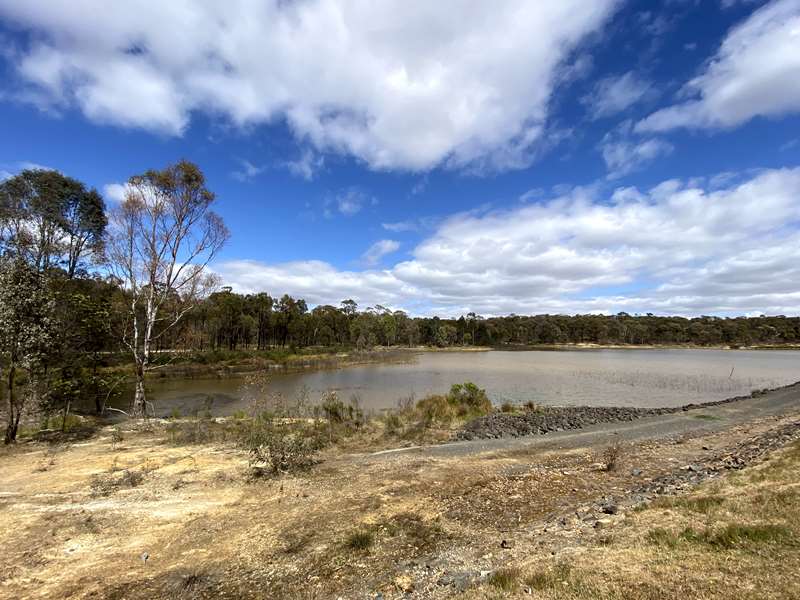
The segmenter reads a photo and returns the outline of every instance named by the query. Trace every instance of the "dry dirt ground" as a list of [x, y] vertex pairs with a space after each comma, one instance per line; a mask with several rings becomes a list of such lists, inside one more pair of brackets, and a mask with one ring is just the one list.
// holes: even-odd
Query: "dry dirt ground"
[[[126, 431], [120, 442], [108, 428], [85, 440], [61, 445], [26, 443], [0, 453], [0, 598], [443, 598], [448, 597], [645, 598], [800, 597], [798, 531], [800, 479], [800, 413], [765, 418], [717, 432], [702, 432], [623, 444], [615, 469], [606, 472], [602, 447], [547, 451], [530, 447], [468, 456], [428, 456], [406, 452], [376, 456], [332, 454], [306, 474], [270, 480], [249, 480], [245, 456], [233, 449], [208, 446], [169, 446], [162, 430]], [[759, 529], [747, 530], [727, 545], [717, 529], [754, 520]]]

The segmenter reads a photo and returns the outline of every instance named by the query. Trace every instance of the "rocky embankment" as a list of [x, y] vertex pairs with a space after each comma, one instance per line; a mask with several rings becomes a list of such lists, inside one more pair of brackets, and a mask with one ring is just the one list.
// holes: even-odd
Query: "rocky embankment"
[[775, 390], [800, 386], [800, 382], [781, 388], [758, 390], [748, 395], [699, 404], [689, 404], [679, 407], [659, 408], [611, 407], [578, 406], [574, 407], [554, 407], [542, 406], [520, 413], [495, 412], [468, 422], [456, 435], [456, 439], [461, 440], [492, 439], [506, 437], [519, 437], [533, 435], [542, 435], [552, 432], [578, 429], [591, 425], [602, 423], [631, 421], [645, 417], [669, 414], [721, 405], [756, 397]]
[[[746, 439], [731, 447], [724, 448], [705, 459], [681, 466], [670, 473], [633, 485], [624, 494], [607, 496], [597, 499], [592, 503], [576, 508], [573, 518], [569, 512], [550, 519], [544, 526], [544, 530], [579, 529], [587, 527], [600, 528], [612, 523], [615, 517], [647, 504], [659, 497], [679, 495], [691, 490], [698, 485], [730, 471], [736, 471], [761, 462], [773, 452], [800, 439], [800, 421], [793, 421]], [[637, 478], [644, 474], [638, 469], [631, 469], [631, 476]]]

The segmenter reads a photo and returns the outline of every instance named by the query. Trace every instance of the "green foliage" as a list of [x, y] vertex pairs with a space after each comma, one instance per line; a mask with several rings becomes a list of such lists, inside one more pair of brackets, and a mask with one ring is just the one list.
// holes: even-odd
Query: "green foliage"
[[453, 385], [447, 397], [449, 402], [459, 408], [459, 416], [471, 416], [487, 414], [492, 408], [491, 402], [487, 396], [485, 390], [477, 387], [474, 383], [466, 382], [467, 383]]
[[[0, 258], [0, 359], [6, 366], [6, 392], [8, 396], [7, 426], [4, 439], [7, 444], [16, 439], [22, 411], [27, 398], [40, 392], [38, 385], [43, 376], [43, 368], [52, 347], [54, 300], [46, 279], [26, 263], [19, 259]], [[26, 389], [20, 391], [15, 389], [19, 370], [23, 371], [28, 381]]]
[[541, 591], [554, 588], [562, 584], [570, 577], [572, 570], [571, 566], [567, 563], [563, 562], [559, 562], [554, 565], [552, 569], [539, 569], [527, 575], [524, 579], [524, 583], [532, 589]]
[[37, 169], [27, 169], [0, 184], [0, 253], [10, 255], [25, 261], [37, 272], [43, 274], [61, 267], [70, 279], [78, 274], [87, 258], [100, 258], [104, 247], [104, 234], [107, 222], [104, 201], [95, 189], [87, 189], [84, 184], [53, 170]]
[[772, 524], [748, 524], [730, 523], [720, 528], [708, 527], [700, 531], [688, 526], [678, 533], [662, 528], [656, 528], [648, 532], [647, 538], [650, 543], [674, 549], [682, 543], [707, 545], [721, 550], [725, 550], [752, 545], [762, 545], [783, 542], [792, 538], [792, 530], [785, 526]]
[[329, 437], [332, 439], [341, 435], [348, 435], [361, 429], [366, 421], [364, 413], [360, 407], [358, 398], [354, 396], [347, 405], [340, 399], [335, 391], [330, 390], [323, 393], [319, 406], [315, 408], [318, 414], [328, 423]]
[[438, 395], [433, 395], [417, 401], [416, 409], [426, 427], [430, 427], [434, 425], [448, 425], [452, 422], [456, 415], [456, 410], [454, 405], [446, 396]]
[[386, 435], [398, 435], [403, 433], [418, 432], [425, 428], [448, 427], [455, 421], [472, 418], [486, 414], [492, 410], [492, 405], [484, 390], [470, 382], [453, 385], [447, 395], [432, 395], [414, 402], [413, 397], [402, 403], [397, 410], [388, 412], [384, 417]]

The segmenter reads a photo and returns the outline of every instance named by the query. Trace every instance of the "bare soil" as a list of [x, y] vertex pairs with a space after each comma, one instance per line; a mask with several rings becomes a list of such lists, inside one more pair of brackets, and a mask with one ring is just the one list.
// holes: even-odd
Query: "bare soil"
[[[110, 427], [89, 438], [66, 443], [31, 442], [2, 450], [0, 457], [0, 598], [444, 598], [468, 593], [476, 597], [503, 597], [532, 590], [520, 573], [541, 563], [552, 570], [561, 558], [580, 555], [581, 549], [602, 547], [609, 535], [635, 541], [634, 527], [653, 528], [637, 511], [663, 498], [679, 497], [699, 485], [718, 485], [744, 467], [750, 468], [800, 436], [800, 407], [788, 414], [758, 418], [717, 431], [701, 430], [622, 442], [614, 469], [607, 470], [605, 447], [595, 445], [556, 449], [520, 445], [474, 454], [413, 452], [345, 454], [331, 449], [322, 463], [307, 473], [268, 480], [251, 479], [242, 452], [217, 446], [170, 447], [162, 429], [124, 431], [123, 441], [114, 442]], [[713, 597], [700, 584], [684, 597]], [[789, 486], [800, 486], [798, 470], [788, 470]], [[500, 585], [504, 569], [510, 569], [508, 589]], [[551, 597], [589, 597], [569, 588], [572, 595]], [[624, 561], [626, 545], [615, 550]]]

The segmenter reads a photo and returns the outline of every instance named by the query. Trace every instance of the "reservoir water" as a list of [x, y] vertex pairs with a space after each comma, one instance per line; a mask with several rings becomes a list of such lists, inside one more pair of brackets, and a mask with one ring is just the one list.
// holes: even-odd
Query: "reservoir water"
[[[495, 403], [532, 401], [552, 405], [603, 405], [653, 407], [677, 406], [727, 398], [748, 393], [755, 389], [781, 386], [800, 380], [800, 352], [680, 349], [618, 350], [510, 351], [464, 352], [420, 352], [406, 363], [360, 365], [331, 370], [271, 375], [270, 391], [291, 397], [305, 390], [312, 403], [326, 390], [336, 390], [340, 398], [347, 401], [355, 396], [366, 410], [379, 410], [396, 406], [401, 399], [423, 397], [429, 394], [446, 392], [452, 384], [471, 381], [484, 388]], [[153, 401], [157, 415], [167, 415], [174, 411], [186, 416], [209, 404], [212, 415], [224, 415], [248, 408], [242, 396], [243, 377], [160, 380], [150, 381], [148, 399]]]

